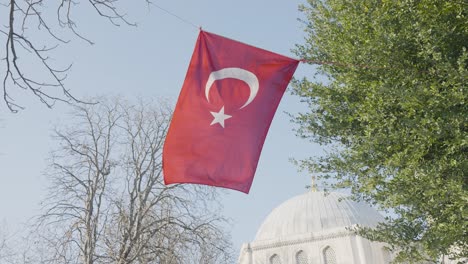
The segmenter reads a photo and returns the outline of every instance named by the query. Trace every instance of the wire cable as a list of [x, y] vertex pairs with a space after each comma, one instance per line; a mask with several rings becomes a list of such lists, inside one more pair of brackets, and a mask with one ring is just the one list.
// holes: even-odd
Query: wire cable
[[172, 16], [189, 25], [194, 27], [198, 29], [201, 29], [201, 27], [196, 25], [192, 22], [187, 19], [184, 18], [162, 7], [158, 5], [153, 2], [151, 4], [155, 6], [155, 7]]

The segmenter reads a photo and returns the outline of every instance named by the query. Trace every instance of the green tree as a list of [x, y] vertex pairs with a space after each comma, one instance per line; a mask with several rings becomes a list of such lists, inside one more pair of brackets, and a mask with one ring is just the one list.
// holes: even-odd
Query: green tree
[[304, 43], [297, 45], [296, 54], [312, 64], [320, 64], [320, 72], [327, 78], [294, 80], [294, 92], [308, 104], [308, 111], [297, 115], [298, 135], [329, 147], [328, 154], [302, 161], [302, 166], [330, 181], [333, 188], [350, 188], [355, 197], [374, 203], [391, 212], [387, 222], [374, 230], [360, 229], [360, 233], [370, 239], [387, 242], [399, 252], [397, 260], [409, 260], [415, 262], [424, 259], [436, 262], [444, 256], [452, 258], [468, 258], [468, 207], [467, 118], [466, 92], [468, 56], [466, 48], [468, 41], [468, 4], [462, 0], [355, 0], [310, 0], [299, 9], [305, 14], [304, 24], [307, 35]]

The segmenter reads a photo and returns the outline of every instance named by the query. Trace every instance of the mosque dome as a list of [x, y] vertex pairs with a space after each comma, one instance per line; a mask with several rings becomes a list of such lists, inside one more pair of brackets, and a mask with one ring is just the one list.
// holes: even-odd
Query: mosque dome
[[[351, 200], [347, 195], [335, 192], [327, 193], [315, 191], [310, 191], [304, 194], [296, 196], [284, 202], [271, 211], [259, 228], [254, 241], [243, 244], [239, 254], [238, 264], [313, 264], [317, 263], [324, 264], [390, 264], [395, 256], [396, 252], [390, 251], [387, 244], [369, 240], [353, 232], [348, 227], [362, 226], [373, 227], [385, 220], [382, 216], [368, 204]], [[443, 263], [457, 263], [446, 258]]]
[[328, 193], [311, 191], [306, 193], [292, 198], [282, 203], [271, 212], [260, 227], [256, 235], [255, 241], [260, 241], [281, 238], [289, 238], [306, 234], [316, 234], [352, 226], [356, 225], [365, 226], [374, 226], [385, 219], [374, 209], [365, 203], [360, 203], [347, 198], [347, 195], [334, 192]]
[[377, 210], [373, 209], [370, 205], [350, 199], [348, 195], [334, 192], [327, 193], [316, 191], [314, 187], [313, 190], [294, 197], [284, 202], [271, 211], [259, 228], [253, 242], [242, 244], [238, 264], [310, 264], [314, 263], [329, 264], [389, 264], [393, 256], [383, 243], [370, 241], [358, 235], [349, 229], [358, 225], [372, 227], [385, 220]]

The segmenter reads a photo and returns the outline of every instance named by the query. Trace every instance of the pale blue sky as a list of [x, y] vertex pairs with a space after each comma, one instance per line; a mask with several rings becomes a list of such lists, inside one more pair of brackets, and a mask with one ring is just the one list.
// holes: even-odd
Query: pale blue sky
[[[131, 100], [138, 96], [155, 98], [162, 97], [175, 101], [179, 93], [198, 34], [198, 29], [179, 20], [155, 7], [148, 11], [144, 1], [129, 1], [128, 20], [139, 22], [137, 27], [114, 27], [99, 17], [88, 14], [78, 20], [79, 30], [97, 44], [91, 46], [75, 38], [71, 44], [57, 50], [54, 58], [60, 63], [74, 62], [66, 84], [75, 96], [121, 95]], [[0, 206], [0, 223], [7, 223], [11, 233], [20, 228], [20, 224], [38, 212], [40, 200], [44, 197], [47, 180], [42, 174], [45, 169], [47, 154], [55, 145], [50, 137], [53, 126], [66, 118], [67, 106], [60, 103], [50, 111], [29, 94], [18, 92], [17, 103], [28, 107], [17, 114], [10, 114], [2, 102], [0, 109]], [[254, 181], [249, 195], [234, 191], [226, 191], [222, 201], [226, 215], [233, 218], [232, 235], [236, 253], [243, 242], [252, 241], [260, 224], [271, 210], [285, 200], [306, 191], [305, 186], [310, 183], [310, 176], [305, 172], [298, 172], [296, 167], [289, 162], [289, 158], [301, 158], [320, 153], [319, 148], [295, 136], [289, 118], [284, 112], [296, 112], [304, 108], [296, 97], [287, 92], [283, 98], [270, 128], [261, 156]], [[295, 44], [304, 41], [303, 25], [296, 19], [302, 15], [298, 11], [299, 0], [285, 0], [281, 1], [261, 0], [251, 1], [247, 0], [227, 1], [203, 0], [193, 1], [171, 0], [160, 1], [156, 4], [200, 26], [205, 30], [288, 56], [294, 57], [291, 51]], [[315, 73], [313, 67], [301, 63], [294, 77], [311, 76]], [[0, 9], [0, 23], [6, 24], [5, 9]], [[0, 49], [0, 56], [4, 56], [4, 50]], [[3, 74], [4, 65], [0, 64], [0, 69]]]

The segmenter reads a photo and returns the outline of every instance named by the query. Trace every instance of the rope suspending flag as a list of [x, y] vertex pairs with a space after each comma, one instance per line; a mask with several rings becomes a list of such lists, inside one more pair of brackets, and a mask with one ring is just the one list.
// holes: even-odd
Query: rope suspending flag
[[298, 64], [299, 60], [280, 55], [204, 31], [200, 31], [181, 92], [176, 106], [163, 149], [163, 170], [165, 183], [191, 183], [222, 187], [249, 193], [265, 138], [278, 105]]

